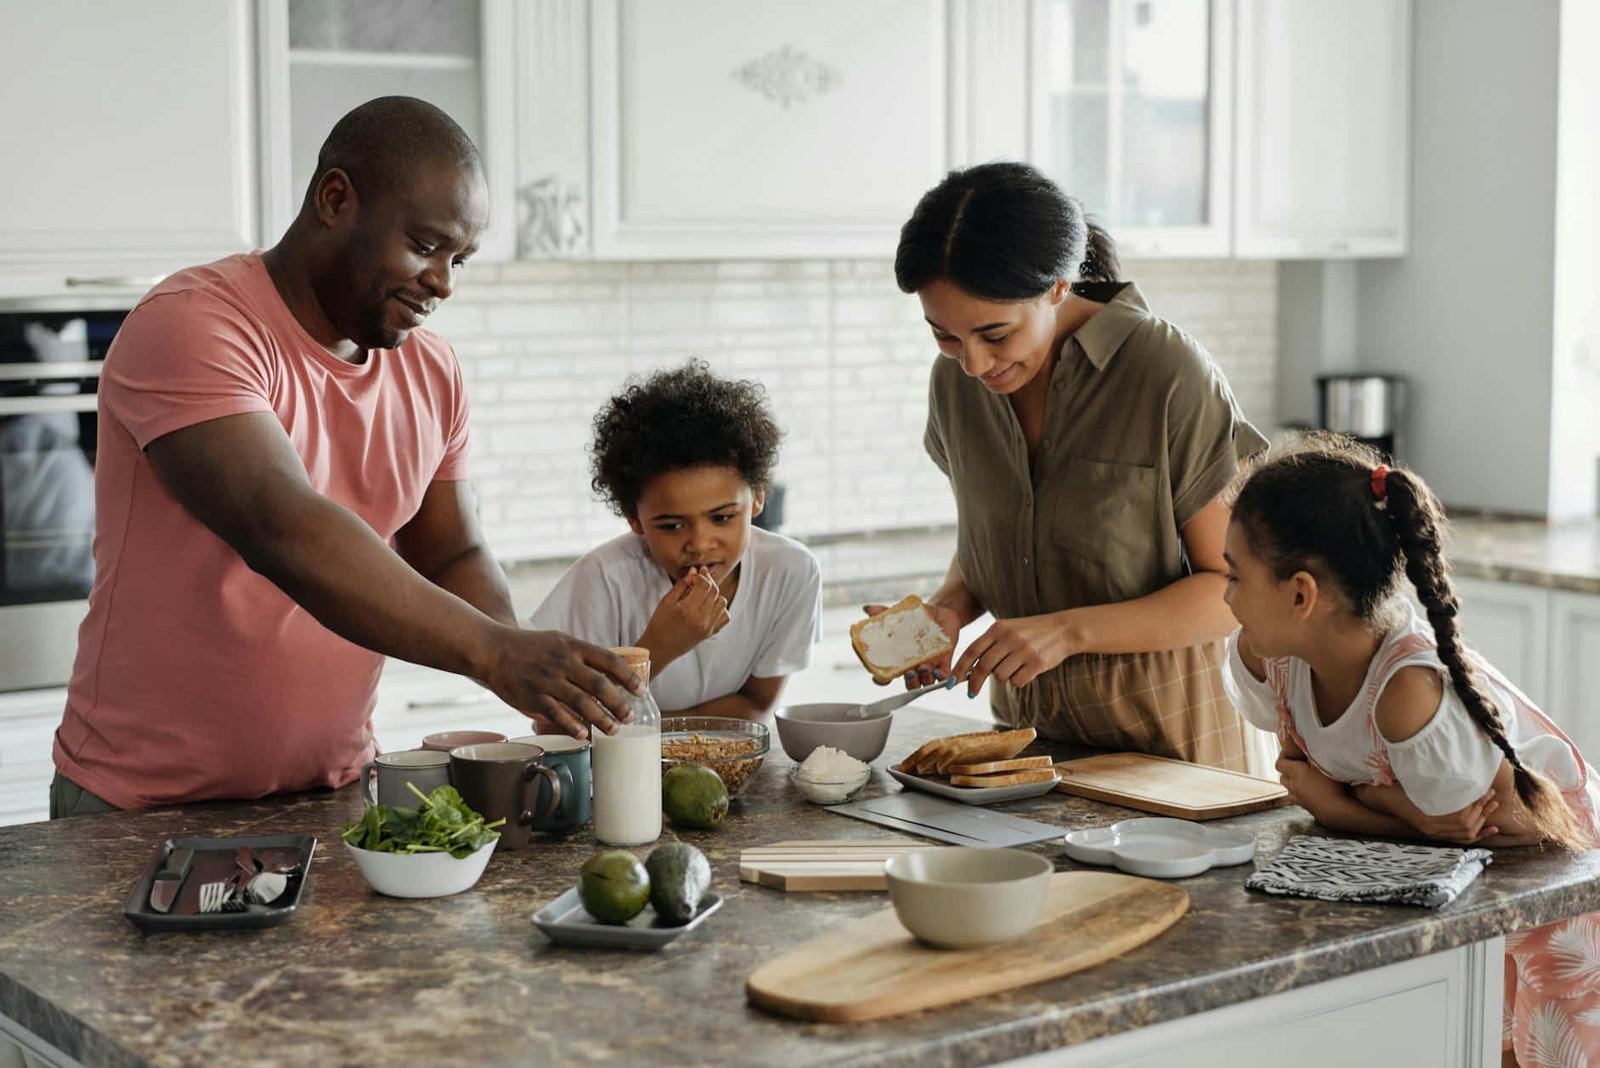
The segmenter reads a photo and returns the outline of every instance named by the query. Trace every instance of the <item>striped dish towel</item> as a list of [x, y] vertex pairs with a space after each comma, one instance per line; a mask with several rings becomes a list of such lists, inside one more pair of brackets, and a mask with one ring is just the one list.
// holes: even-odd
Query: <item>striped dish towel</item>
[[1335, 839], [1304, 835], [1293, 837], [1275, 859], [1255, 871], [1246, 882], [1248, 888], [1269, 893], [1338, 901], [1396, 903], [1438, 908], [1454, 900], [1493, 859], [1490, 850], [1421, 846], [1397, 843]]

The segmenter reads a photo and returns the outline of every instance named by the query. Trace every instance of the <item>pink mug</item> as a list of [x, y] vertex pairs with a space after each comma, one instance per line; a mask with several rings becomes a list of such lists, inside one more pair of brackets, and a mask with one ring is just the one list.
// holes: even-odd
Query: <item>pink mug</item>
[[422, 742], [421, 749], [448, 753], [453, 749], [463, 746], [502, 743], [507, 741], [506, 736], [493, 731], [465, 730], [456, 730], [437, 733], [426, 736]]

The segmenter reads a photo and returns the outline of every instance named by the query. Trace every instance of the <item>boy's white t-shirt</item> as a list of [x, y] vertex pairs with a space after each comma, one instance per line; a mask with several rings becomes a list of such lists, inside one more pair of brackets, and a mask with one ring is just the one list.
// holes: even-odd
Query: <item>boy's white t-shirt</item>
[[[738, 691], [750, 677], [787, 676], [810, 664], [812, 646], [821, 640], [821, 582], [818, 561], [806, 547], [789, 538], [753, 527], [741, 565], [739, 584], [724, 628], [652, 675], [651, 691], [663, 712], [679, 711]], [[611, 647], [635, 644], [673, 583], [650, 555], [643, 536], [629, 532], [591, 550], [568, 570], [530, 619], [532, 629], [561, 631], [593, 644]]]

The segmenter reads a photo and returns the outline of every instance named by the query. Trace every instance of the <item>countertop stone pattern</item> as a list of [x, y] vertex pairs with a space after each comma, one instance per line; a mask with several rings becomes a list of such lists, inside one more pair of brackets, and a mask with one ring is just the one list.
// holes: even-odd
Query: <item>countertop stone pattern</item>
[[[1549, 524], [1535, 520], [1466, 516], [1453, 518], [1449, 531], [1448, 550], [1455, 573], [1493, 581], [1513, 582], [1600, 596], [1600, 520]], [[828, 607], [899, 598], [909, 593], [930, 595], [942, 580], [955, 549], [955, 530], [952, 526], [833, 537], [810, 546], [822, 565], [824, 602]], [[532, 613], [572, 561], [568, 560], [514, 562], [506, 565], [517, 611], [524, 617]]]
[[1600, 519], [1550, 524], [1535, 520], [1517, 520], [1468, 517], [1452, 520], [1447, 549], [1455, 573], [1493, 581], [1511, 582], [1600, 596]]
[[[1600, 908], [1600, 853], [1576, 859], [1529, 850], [1501, 851], [1489, 871], [1446, 910], [1325, 903], [1246, 892], [1247, 866], [1215, 870], [1182, 883], [1193, 901], [1188, 915], [1159, 939], [1090, 971], [1003, 995], [865, 1025], [810, 1025], [764, 1015], [745, 1004], [744, 979], [762, 962], [888, 903], [885, 894], [783, 894], [737, 882], [740, 849], [790, 838], [883, 838], [893, 832], [806, 804], [787, 785], [790, 762], [776, 749], [719, 830], [681, 836], [707, 851], [726, 905], [701, 928], [658, 954], [553, 948], [531, 924], [530, 914], [570, 886], [596, 843], [587, 832], [494, 857], [480, 885], [457, 897], [419, 901], [384, 898], [367, 889], [338, 837], [340, 824], [361, 810], [355, 788], [232, 804], [212, 804], [0, 828], [0, 1010], [80, 1061], [98, 1064], [446, 1064], [966, 1065], [1000, 1061], [1222, 1006]], [[260, 931], [143, 936], [120, 915], [125, 896], [158, 842], [170, 835], [271, 834], [312, 831], [321, 839], [300, 913], [282, 927]], [[1135, 815], [1113, 806], [1053, 794], [1006, 809], [1077, 829]], [[929, 737], [972, 729], [969, 722], [934, 713], [899, 712], [885, 757], [897, 759]], [[1313, 825], [1300, 809], [1286, 808], [1224, 822], [1256, 832], [1264, 859]], [[1063, 871], [1075, 867], [1054, 845], [1041, 847]], [[894, 790], [880, 763], [870, 790]]]

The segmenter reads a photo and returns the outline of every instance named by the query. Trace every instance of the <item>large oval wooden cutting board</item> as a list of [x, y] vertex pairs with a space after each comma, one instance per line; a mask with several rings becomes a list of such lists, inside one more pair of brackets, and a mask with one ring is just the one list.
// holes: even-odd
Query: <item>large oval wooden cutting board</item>
[[901, 925], [891, 907], [844, 926], [760, 967], [747, 981], [747, 997], [754, 1006], [782, 1015], [822, 1022], [864, 1021], [936, 1007], [1056, 978], [1097, 965], [1153, 939], [1177, 921], [1189, 907], [1186, 891], [1167, 883], [1106, 872], [1072, 872], [1053, 875], [1042, 920], [1027, 936], [1011, 943], [969, 950], [941, 950], [916, 941]]

